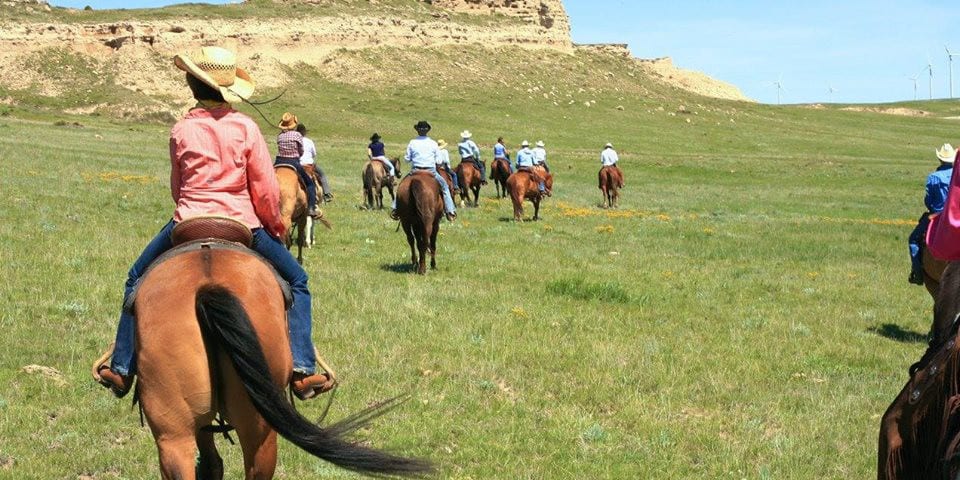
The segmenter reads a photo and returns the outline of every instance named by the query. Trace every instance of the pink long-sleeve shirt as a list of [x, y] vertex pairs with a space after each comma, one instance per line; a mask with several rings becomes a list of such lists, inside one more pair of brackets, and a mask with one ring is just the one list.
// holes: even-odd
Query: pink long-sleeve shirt
[[[940, 214], [933, 218], [927, 231], [926, 242], [931, 254], [936, 258], [948, 261], [960, 260], [960, 176], [955, 168], [951, 178], [944, 209]], [[960, 160], [960, 153], [959, 151], [955, 160]]]
[[282, 236], [284, 231], [279, 212], [279, 186], [274, 172], [272, 159], [260, 129], [251, 118], [226, 106], [213, 108], [193, 108], [171, 130], [169, 147], [171, 164], [171, 193], [175, 203], [174, 220], [178, 222], [191, 217], [216, 215], [236, 219], [252, 229], [262, 227], [275, 236]]

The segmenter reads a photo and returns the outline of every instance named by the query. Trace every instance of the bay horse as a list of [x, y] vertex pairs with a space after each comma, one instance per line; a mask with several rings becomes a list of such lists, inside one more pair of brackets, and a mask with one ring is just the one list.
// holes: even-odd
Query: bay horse
[[616, 208], [620, 205], [618, 203], [619, 195], [619, 189], [623, 188], [623, 175], [621, 170], [615, 165], [603, 166], [598, 173], [599, 188], [603, 194], [603, 208]]
[[553, 179], [551, 174], [541, 167], [534, 167], [533, 171], [527, 170], [519, 170], [513, 173], [507, 180], [507, 186], [509, 190], [513, 206], [514, 214], [514, 220], [518, 222], [522, 222], [523, 208], [523, 200], [530, 200], [534, 207], [534, 214], [532, 218], [535, 221], [540, 219], [539, 214], [540, 203], [543, 196], [538, 190], [538, 175], [546, 175], [543, 178], [547, 191], [552, 190]]
[[383, 209], [383, 188], [387, 188], [392, 201], [395, 197], [394, 189], [396, 184], [396, 180], [401, 174], [399, 168], [399, 164], [398, 159], [392, 159], [391, 162], [394, 167], [396, 175], [388, 180], [388, 172], [385, 166], [379, 160], [368, 160], [364, 166], [362, 172], [362, 177], [365, 205], [366, 209]]
[[[455, 191], [457, 187], [454, 183], [450, 174], [444, 169], [438, 167], [437, 170], [439, 174], [444, 180], [452, 196]], [[461, 201], [461, 207], [463, 204]]]
[[479, 206], [479, 194], [483, 179], [479, 170], [472, 160], [466, 161], [461, 161], [455, 169], [458, 179], [460, 189], [461, 201], [469, 203], [471, 191], [474, 197], [473, 206], [475, 207]]
[[495, 185], [497, 193], [497, 198], [506, 198], [508, 194], [507, 184], [507, 180], [511, 174], [511, 170], [509, 164], [509, 160], [498, 158], [491, 163], [491, 177]]
[[398, 187], [397, 196], [397, 211], [411, 251], [411, 262], [417, 273], [422, 275], [426, 273], [425, 256], [429, 253], [431, 270], [436, 268], [435, 254], [436, 250], [436, 241], [439, 231], [441, 219], [444, 213], [440, 187], [431, 172], [426, 171], [417, 171], [403, 179]]
[[244, 460], [245, 479], [273, 479], [277, 458], [277, 433], [314, 456], [346, 469], [366, 474], [419, 476], [432, 470], [426, 461], [401, 457], [356, 443], [346, 437], [396, 405], [395, 401], [382, 406], [369, 408], [322, 429], [298, 413], [284, 397], [284, 389], [290, 380], [292, 363], [285, 312], [288, 297], [271, 266], [255, 253], [235, 243], [211, 239], [190, 241], [161, 256], [145, 274], [131, 301], [136, 320], [138, 379], [135, 393], [157, 445], [161, 474], [163, 479], [223, 479], [223, 465], [214, 443], [214, 433], [207, 428], [218, 414], [236, 429]]

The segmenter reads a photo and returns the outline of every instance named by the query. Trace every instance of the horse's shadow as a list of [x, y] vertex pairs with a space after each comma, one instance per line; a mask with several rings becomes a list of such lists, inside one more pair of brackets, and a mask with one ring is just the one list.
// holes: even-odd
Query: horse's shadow
[[381, 270], [396, 273], [408, 273], [416, 271], [414, 265], [409, 262], [393, 264], [382, 264], [380, 267]]
[[905, 330], [898, 325], [890, 323], [886, 323], [878, 326], [870, 327], [868, 330], [876, 334], [889, 339], [904, 343], [926, 343], [928, 340], [927, 335], [910, 330]]

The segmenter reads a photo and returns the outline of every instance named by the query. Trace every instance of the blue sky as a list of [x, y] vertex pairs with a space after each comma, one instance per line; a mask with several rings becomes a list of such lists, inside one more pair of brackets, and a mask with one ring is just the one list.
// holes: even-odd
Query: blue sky
[[[572, 39], [578, 43], [628, 43], [633, 55], [641, 58], [672, 57], [678, 67], [697, 70], [738, 86], [747, 96], [764, 103], [777, 103], [777, 79], [785, 89], [781, 93], [782, 103], [840, 102], [849, 103], [874, 103], [914, 99], [914, 75], [918, 99], [930, 98], [928, 61], [933, 64], [933, 98], [949, 98], [949, 71], [945, 45], [960, 53], [960, 3], [941, 0], [881, 0], [731, 1], [563, 0], [572, 24]], [[81, 8], [88, 4], [96, 8], [121, 8], [152, 7], [173, 3], [167, 0], [53, 0], [51, 4]], [[954, 97], [960, 98], [960, 55], [956, 56], [954, 70]]]

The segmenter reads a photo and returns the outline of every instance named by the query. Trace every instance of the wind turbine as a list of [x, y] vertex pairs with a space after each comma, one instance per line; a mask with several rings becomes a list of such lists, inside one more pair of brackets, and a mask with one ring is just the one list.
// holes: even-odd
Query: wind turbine
[[783, 87], [782, 80], [782, 73], [778, 78], [778, 80], [774, 82], [770, 82], [770, 85], [776, 86], [777, 90], [777, 105], [781, 105], [781, 93], [787, 90]]
[[915, 102], [918, 98], [917, 89], [917, 83], [919, 75], [915, 75], [911, 77], [907, 77], [908, 79], [913, 81], [914, 97]]
[[932, 100], [932, 95], [933, 75], [933, 71], [932, 62], [928, 55], [928, 63], [926, 69], [928, 70], [929, 74], [929, 99]]
[[833, 103], [834, 92], [835, 93], [839, 91], [839, 90], [835, 88], [831, 85], [832, 86], [829, 86], [828, 90], [830, 98], [830, 102]]
[[950, 89], [949, 87], [950, 99], [954, 98], [953, 90], [952, 69], [952, 60], [954, 56], [960, 56], [960, 54], [956, 54], [951, 52], [945, 44], [945, 49], [948, 56], [949, 68], [949, 83]]

